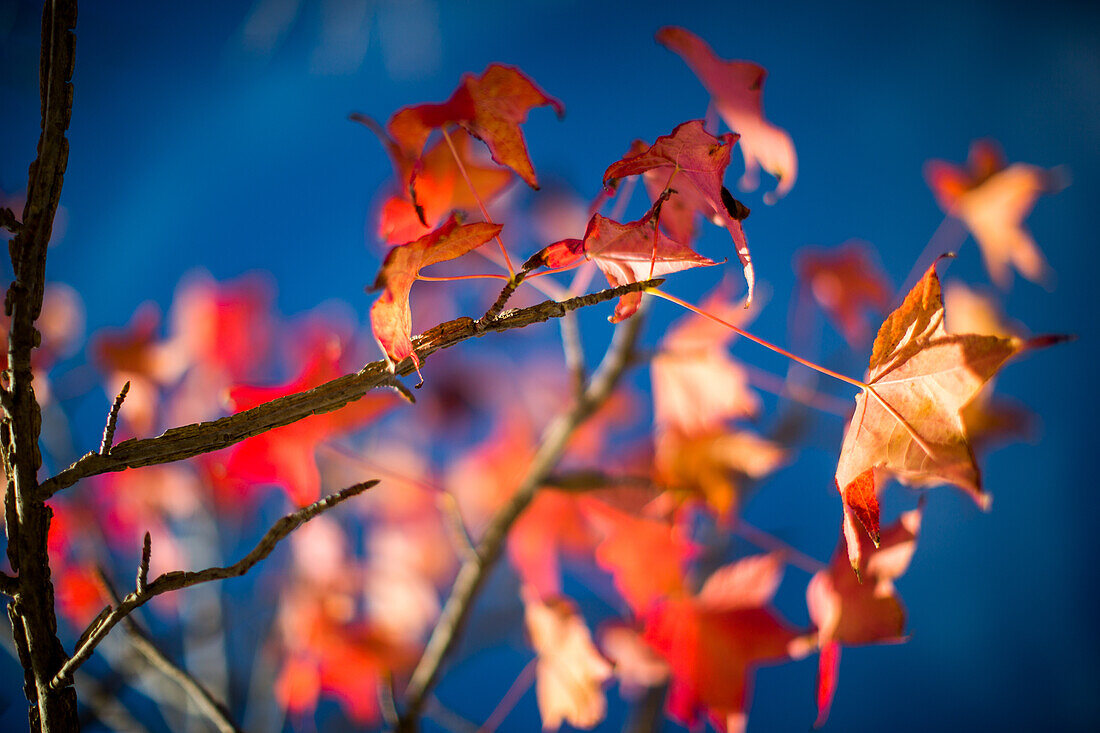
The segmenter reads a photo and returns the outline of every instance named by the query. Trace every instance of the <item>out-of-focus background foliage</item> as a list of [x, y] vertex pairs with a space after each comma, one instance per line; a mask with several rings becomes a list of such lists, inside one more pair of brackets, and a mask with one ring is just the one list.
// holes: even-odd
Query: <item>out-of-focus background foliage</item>
[[[1076, 332], [1079, 341], [1010, 364], [996, 384], [1042, 417], [1037, 440], [996, 450], [984, 460], [985, 481], [996, 501], [985, 516], [960, 492], [938, 488], [929, 495], [924, 530], [912, 567], [898, 584], [910, 614], [908, 644], [847, 650], [828, 730], [1094, 730], [1100, 723], [1100, 632], [1096, 619], [1100, 535], [1097, 531], [1096, 247], [1100, 220], [1100, 5], [1074, 2], [776, 3], [435, 2], [431, 0], [258, 0], [250, 2], [86, 3], [80, 10], [69, 170], [62, 199], [64, 226], [49, 254], [48, 280], [69, 283], [84, 299], [88, 331], [124, 324], [147, 299], [167, 310], [180, 277], [199, 266], [219, 280], [262, 269], [277, 283], [277, 310], [294, 315], [328, 299], [344, 300], [364, 317], [380, 253], [373, 218], [392, 169], [375, 137], [346, 118], [354, 110], [383, 120], [403, 105], [446, 99], [461, 74], [497, 61], [517, 65], [567, 106], [564, 122], [536, 109], [525, 128], [532, 159], [547, 190], [573, 189], [586, 199], [596, 195], [603, 170], [637, 138], [649, 140], [707, 112], [707, 94], [682, 61], [652, 41], [658, 27], [676, 23], [701, 34], [722, 57], [754, 60], [769, 69], [764, 109], [794, 140], [801, 170], [793, 192], [774, 206], [763, 205], [760, 190], [740, 196], [753, 211], [745, 227], [768, 302], [752, 330], [778, 343], [788, 343], [788, 302], [795, 285], [791, 255], [807, 243], [832, 246], [855, 236], [873, 243], [896, 286], [943, 218], [921, 176], [922, 164], [931, 157], [962, 161], [975, 137], [1000, 140], [1010, 161], [1068, 166], [1073, 184], [1058, 194], [1041, 198], [1027, 223], [1058, 276], [1051, 293], [1018, 277], [1005, 301], [1006, 312], [1035, 332]], [[797, 463], [777, 475], [745, 507], [746, 518], [824, 561], [835, 545], [841, 509], [832, 480], [843, 421], [822, 415]], [[0, 0], [0, 190], [9, 195], [23, 190], [37, 135], [38, 3]], [[761, 670], [757, 678], [749, 730], [806, 730], [814, 719], [814, 660]], [[524, 662], [505, 648], [452, 668], [438, 695], [474, 720], [487, 715]], [[16, 731], [26, 724], [16, 663], [0, 659], [0, 727]], [[78, 451], [97, 446], [108, 397], [98, 393], [73, 408]], [[779, 594], [778, 605], [794, 623], [805, 624], [804, 574], [791, 570]], [[848, 374], [861, 372], [866, 354], [850, 354], [827, 326], [818, 353]], [[971, 239], [945, 277], [988, 282]], [[691, 299], [721, 276], [712, 270], [673, 277], [668, 289]], [[734, 355], [780, 375], [788, 368], [780, 358], [739, 341]], [[602, 311], [581, 319], [591, 355], [599, 353], [609, 334]], [[509, 730], [535, 729], [537, 714], [530, 694], [506, 723]], [[733, 256], [724, 233], [711, 227], [700, 248], [713, 257]], [[649, 344], [678, 313], [658, 302], [649, 329]], [[531, 236], [508, 239], [522, 259], [542, 244]], [[895, 486], [888, 493], [887, 510], [911, 499]], [[462, 345], [460, 358], [494, 346], [481, 341]], [[616, 706], [603, 729], [618, 729], [626, 713]]]

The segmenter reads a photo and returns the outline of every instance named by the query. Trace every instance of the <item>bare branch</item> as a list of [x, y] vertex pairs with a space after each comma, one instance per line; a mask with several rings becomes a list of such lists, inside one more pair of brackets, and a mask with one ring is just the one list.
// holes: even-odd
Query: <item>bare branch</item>
[[[343, 376], [306, 391], [279, 398], [228, 417], [171, 429], [156, 438], [126, 440], [114, 446], [108, 455], [89, 453], [41, 485], [42, 498], [47, 498], [84, 477], [132, 468], [178, 461], [227, 447], [243, 440], [315, 414], [330, 412], [364, 396], [371, 389], [388, 384], [393, 375], [388, 372], [384, 361], [376, 361], [367, 365], [357, 373]], [[664, 280], [656, 279], [613, 288], [559, 302], [547, 301], [525, 308], [506, 311], [492, 321], [479, 327], [478, 323], [467, 316], [440, 324], [413, 340], [414, 348], [421, 360], [435, 352], [487, 333], [522, 328], [554, 318], [560, 318], [571, 311], [611, 300], [625, 294], [657, 286]], [[416, 371], [409, 357], [396, 366], [396, 375], [403, 376]]]
[[55, 688], [64, 684], [75, 669], [83, 663], [112, 628], [134, 610], [158, 595], [202, 583], [241, 576], [270, 554], [278, 543], [298, 527], [323, 512], [363, 492], [377, 484], [378, 480], [371, 480], [351, 486], [311, 504], [278, 520], [251, 551], [237, 563], [227, 567], [213, 567], [198, 571], [174, 571], [163, 574], [147, 585], [144, 591], [131, 592], [115, 607], [108, 606], [85, 631], [72, 655], [49, 684]]
[[100, 455], [108, 455], [112, 446], [120, 410], [124, 400], [130, 388], [130, 381], [127, 381], [115, 399], [110, 409], [101, 444], [99, 451]]
[[493, 516], [476, 548], [476, 554], [464, 561], [459, 570], [444, 608], [409, 682], [405, 696], [406, 705], [398, 731], [414, 731], [428, 695], [437, 680], [443, 661], [453, 648], [472, 609], [473, 601], [488, 575], [498, 560], [511, 527], [534, 498], [537, 491], [559, 460], [572, 433], [608, 399], [620, 378], [630, 364], [644, 318], [645, 300], [643, 310], [617, 330], [613, 342], [581, 398], [570, 408], [556, 417], [546, 429], [523, 480], [510, 500]]
[[560, 320], [560, 327], [566, 366], [570, 376], [574, 393], [578, 396], [582, 394], [585, 386], [587, 371], [577, 315], [573, 313], [568, 313]]
[[148, 578], [149, 566], [151, 558], [151, 534], [147, 530], [144, 535], [142, 555], [138, 571], [135, 587], [139, 594], [146, 591], [148, 584]]
[[34, 325], [42, 310], [47, 252], [68, 160], [69, 144], [66, 135], [70, 120], [73, 94], [72, 79], [75, 51], [76, 0], [48, 0], [43, 7], [39, 64], [41, 127], [36, 157], [29, 169], [23, 224], [8, 246], [15, 278], [5, 296], [5, 312], [10, 318], [7, 336], [7, 370], [9, 399], [4, 399], [5, 416], [0, 444], [6, 474], [5, 511], [9, 562], [19, 577], [18, 598], [7, 607], [15, 643], [24, 673], [24, 692], [28, 705], [29, 729], [35, 733], [78, 729], [76, 693], [71, 687], [49, 688], [49, 681], [65, 662], [65, 652], [58, 638], [47, 543], [51, 511], [40, 499], [37, 474], [42, 462], [40, 450], [41, 413], [33, 387], [32, 352], [40, 345], [41, 335]]
[[523, 269], [516, 273], [508, 280], [495, 301], [481, 318], [478, 323], [483, 325], [494, 320], [502, 311], [507, 302], [518, 287], [524, 280], [529, 270]]
[[636, 475], [611, 475], [598, 470], [575, 470], [563, 473], [555, 473], [547, 476], [543, 483], [546, 488], [568, 493], [580, 493], [612, 488], [630, 488], [649, 489], [655, 493], [664, 490], [655, 483], [651, 477]]
[[[133, 618], [128, 616], [124, 619], [124, 623], [131, 636], [131, 646], [162, 674], [176, 683], [192, 700], [200, 712], [204, 716], [222, 733], [242, 733], [241, 728], [234, 723], [224, 704], [216, 699], [204, 686], [189, 673], [178, 666], [157, 647], [140, 628]], [[103, 569], [98, 569], [100, 580], [108, 594], [113, 605], [117, 607], [121, 605], [122, 601]], [[150, 534], [146, 533], [147, 541]]]

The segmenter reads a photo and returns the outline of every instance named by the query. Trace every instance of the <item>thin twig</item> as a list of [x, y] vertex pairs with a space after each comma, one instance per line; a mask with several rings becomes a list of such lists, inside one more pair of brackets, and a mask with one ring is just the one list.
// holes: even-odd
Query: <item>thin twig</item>
[[477, 549], [468, 529], [457, 500], [453, 494], [445, 489], [439, 488], [437, 492], [437, 506], [448, 527], [451, 540], [458, 556], [463, 560], [476, 557]]
[[515, 679], [483, 725], [478, 729], [478, 733], [493, 733], [508, 716], [520, 700], [527, 692], [536, 679], [537, 657], [528, 662]]
[[109, 453], [113, 444], [114, 436], [121, 407], [128, 393], [131, 384], [129, 379], [124, 385], [112, 404], [108, 417], [99, 451], [100, 455], [105, 455]]
[[383, 673], [383, 678], [378, 686], [379, 702], [379, 706], [383, 721], [389, 729], [393, 729], [397, 724], [399, 719], [396, 707], [396, 701], [394, 689], [394, 682], [392, 673], [388, 672]]
[[135, 587], [139, 593], [143, 592], [147, 589], [149, 566], [151, 558], [151, 534], [147, 530], [144, 535], [142, 555], [138, 571]]
[[[365, 365], [359, 372], [337, 378], [312, 389], [279, 398], [242, 412], [215, 420], [170, 429], [158, 437], [126, 440], [114, 446], [108, 455], [89, 453], [61, 472], [41, 484], [40, 491], [44, 499], [85, 477], [132, 468], [174, 462], [224, 448], [246, 439], [315, 414], [330, 412], [362, 397], [370, 390], [387, 383], [392, 377], [384, 360]], [[630, 284], [560, 301], [547, 301], [521, 309], [507, 311], [479, 330], [474, 319], [464, 317], [440, 324], [414, 339], [413, 346], [421, 361], [434, 352], [488, 333], [521, 328], [562, 316], [571, 311], [611, 300], [626, 294], [658, 286], [663, 280], [658, 279]], [[396, 375], [405, 376], [416, 370], [410, 357], [397, 364]]]
[[483, 324], [494, 320], [501, 312], [509, 299], [528, 274], [528, 270], [521, 270], [510, 277], [494, 302], [481, 318], [478, 322]]
[[377, 484], [378, 480], [370, 480], [346, 488], [283, 517], [274, 524], [248, 554], [235, 564], [225, 567], [212, 567], [199, 571], [173, 571], [163, 574], [147, 585], [144, 592], [132, 591], [115, 607], [108, 606], [84, 633], [72, 656], [63, 666], [50, 683], [53, 688], [63, 685], [74, 670], [87, 660], [98, 644], [116, 624], [155, 596], [201, 583], [241, 576], [269, 555], [280, 541], [301, 525], [325, 511], [363, 492]]
[[411, 404], [415, 404], [416, 400], [415, 396], [411, 390], [395, 376], [393, 374], [389, 380], [384, 382], [381, 386], [387, 386], [393, 389], [404, 399]]
[[488, 575], [498, 560], [511, 527], [534, 498], [538, 489], [557, 463], [574, 431], [606, 401], [630, 364], [640, 331], [647, 301], [643, 301], [643, 309], [616, 331], [614, 339], [582, 397], [552, 421], [545, 431], [524, 478], [511, 498], [491, 519], [477, 546], [476, 555], [464, 561], [459, 570], [449, 596], [406, 689], [404, 710], [398, 730], [415, 731], [428, 694], [436, 683], [442, 664], [455, 645], [473, 606], [473, 602]]
[[560, 322], [561, 335], [566, 366], [569, 374], [574, 394], [578, 396], [583, 393], [587, 372], [577, 314], [571, 313], [563, 317]]
[[[163, 675], [177, 684], [192, 700], [202, 715], [206, 718], [222, 733], [241, 733], [242, 729], [234, 723], [224, 704], [218, 700], [196, 679], [188, 672], [177, 665], [155, 645], [141, 629], [132, 617], [125, 617], [124, 623], [131, 636], [130, 642], [132, 647]], [[100, 581], [115, 606], [119, 606], [123, 603], [116, 590], [101, 567], [98, 571]]]

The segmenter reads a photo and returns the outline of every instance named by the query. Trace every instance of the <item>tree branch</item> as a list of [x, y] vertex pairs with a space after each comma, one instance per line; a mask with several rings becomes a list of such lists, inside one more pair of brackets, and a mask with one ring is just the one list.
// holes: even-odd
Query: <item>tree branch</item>
[[39, 72], [41, 107], [41, 129], [36, 158], [29, 168], [26, 204], [22, 216], [23, 224], [8, 245], [15, 278], [5, 297], [5, 312], [11, 318], [7, 337], [8, 393], [3, 401], [4, 419], [0, 431], [0, 443], [7, 480], [5, 511], [9, 561], [19, 577], [19, 592], [7, 609], [19, 658], [24, 670], [24, 693], [29, 704], [29, 728], [35, 733], [78, 729], [75, 690], [70, 686], [52, 689], [48, 683], [65, 661], [65, 652], [58, 638], [47, 545], [47, 537], [51, 514], [40, 498], [37, 472], [41, 465], [39, 445], [41, 414], [34, 392], [31, 355], [42, 339], [34, 325], [42, 309], [47, 249], [60, 196], [69, 152], [66, 134], [71, 114], [76, 14], [76, 0], [48, 0], [43, 10]]
[[[204, 686], [189, 673], [177, 665], [161, 651], [141, 629], [131, 616], [126, 616], [124, 623], [131, 636], [130, 643], [133, 648], [163, 675], [177, 684], [192, 700], [202, 715], [206, 717], [221, 733], [241, 733], [241, 728], [234, 723], [224, 704], [216, 699]], [[114, 606], [120, 606], [122, 601], [103, 569], [99, 569], [100, 579]]]
[[123, 386], [115, 399], [109, 412], [108, 418], [101, 443], [99, 453], [105, 455], [109, 453], [112, 447], [120, 410], [130, 388], [131, 383], [128, 380]]
[[305, 522], [346, 500], [363, 492], [377, 484], [378, 480], [370, 480], [349, 487], [322, 499], [280, 519], [268, 530], [251, 552], [235, 564], [227, 567], [212, 567], [197, 572], [174, 571], [163, 574], [145, 586], [144, 591], [136, 590], [125, 597], [119, 605], [106, 607], [82, 635], [72, 656], [61, 668], [50, 684], [54, 688], [66, 684], [69, 677], [90, 655], [111, 629], [133, 611], [158, 595], [202, 583], [241, 576], [270, 554], [278, 543]]
[[644, 309], [617, 330], [613, 342], [582, 396], [567, 410], [556, 417], [544, 432], [538, 449], [530, 464], [523, 480], [511, 498], [492, 518], [476, 548], [476, 554], [464, 561], [459, 570], [450, 594], [407, 687], [405, 697], [405, 709], [398, 726], [398, 731], [415, 731], [428, 694], [435, 685], [443, 662], [454, 646], [471, 611], [474, 599], [500, 556], [508, 533], [515, 522], [532, 501], [538, 489], [557, 464], [573, 432], [607, 400], [622, 375], [630, 364], [644, 318]]
[[[245, 439], [294, 422], [314, 414], [329, 412], [360, 398], [373, 388], [392, 384], [392, 375], [388, 372], [384, 361], [376, 361], [367, 365], [357, 373], [343, 376], [306, 391], [286, 396], [236, 414], [215, 420], [171, 429], [155, 438], [126, 440], [114, 446], [107, 455], [89, 453], [41, 485], [41, 494], [44, 499], [82, 478], [104, 473], [182, 460], [230, 446]], [[659, 279], [626, 285], [558, 302], [547, 301], [521, 309], [509, 310], [483, 325], [467, 316], [440, 324], [413, 340], [413, 346], [421, 361], [434, 352], [485, 334], [519, 328], [561, 317], [574, 310], [614, 299], [622, 295], [658, 285]], [[396, 375], [403, 376], [416, 371], [411, 359], [405, 359], [396, 367]]]

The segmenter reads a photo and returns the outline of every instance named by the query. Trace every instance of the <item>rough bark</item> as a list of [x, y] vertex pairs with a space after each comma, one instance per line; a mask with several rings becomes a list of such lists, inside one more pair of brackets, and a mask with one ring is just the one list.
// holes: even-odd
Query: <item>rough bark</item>
[[42, 128], [35, 161], [30, 165], [26, 204], [21, 227], [9, 246], [15, 278], [6, 295], [5, 310], [10, 319], [6, 384], [0, 385], [4, 415], [0, 430], [0, 447], [7, 479], [5, 510], [9, 561], [18, 575], [17, 593], [7, 608], [19, 657], [25, 671], [25, 694], [29, 704], [30, 729], [36, 733], [78, 730], [75, 692], [71, 683], [51, 689], [50, 682], [68, 659], [56, 633], [54, 595], [47, 552], [47, 535], [52, 513], [42, 499], [36, 474], [42, 462], [38, 446], [41, 418], [32, 383], [31, 354], [41, 340], [35, 324], [42, 307], [46, 254], [67, 162], [69, 144], [65, 136], [70, 119], [76, 14], [76, 0], [55, 0], [47, 3], [43, 11], [40, 75]]

